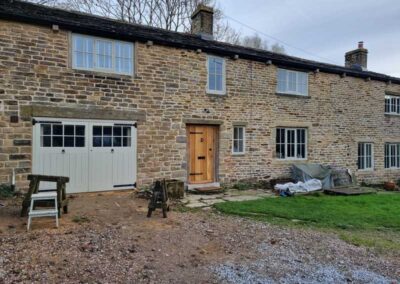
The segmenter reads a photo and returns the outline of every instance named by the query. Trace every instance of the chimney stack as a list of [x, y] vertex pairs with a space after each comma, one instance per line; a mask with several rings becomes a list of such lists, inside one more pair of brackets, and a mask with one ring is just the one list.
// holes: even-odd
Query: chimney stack
[[358, 69], [365, 70], [367, 69], [367, 60], [368, 50], [364, 48], [364, 43], [365, 42], [362, 41], [358, 42], [358, 48], [354, 50], [350, 51], [345, 54], [345, 66]]
[[213, 15], [214, 13], [213, 8], [201, 4], [200, 3], [194, 12], [191, 17], [192, 22], [191, 25], [191, 33], [194, 34], [201, 36], [204, 39], [213, 39]]

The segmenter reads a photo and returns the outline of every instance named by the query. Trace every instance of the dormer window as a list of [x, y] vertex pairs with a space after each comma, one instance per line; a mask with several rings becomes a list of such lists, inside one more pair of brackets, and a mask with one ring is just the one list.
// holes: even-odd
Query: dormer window
[[133, 75], [133, 52], [134, 48], [133, 43], [95, 37], [77, 34], [72, 34], [72, 67], [76, 69], [101, 72], [128, 75]]
[[304, 96], [308, 96], [308, 73], [304, 72], [290, 70], [284, 69], [279, 68], [277, 72], [277, 82], [278, 80], [277, 89], [277, 94], [284, 94]]

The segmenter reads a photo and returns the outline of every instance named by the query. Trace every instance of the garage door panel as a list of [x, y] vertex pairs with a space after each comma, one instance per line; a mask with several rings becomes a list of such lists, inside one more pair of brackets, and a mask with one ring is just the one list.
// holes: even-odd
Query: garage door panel
[[[70, 177], [70, 181], [67, 185], [67, 193], [108, 190], [124, 188], [131, 188], [136, 181], [136, 129], [131, 123], [124, 124], [102, 121], [90, 121], [64, 120], [58, 118], [56, 122], [46, 119], [34, 125], [33, 154], [33, 173], [37, 174], [66, 176]], [[49, 183], [42, 183], [41, 188], [46, 189], [55, 188], [55, 184]]]

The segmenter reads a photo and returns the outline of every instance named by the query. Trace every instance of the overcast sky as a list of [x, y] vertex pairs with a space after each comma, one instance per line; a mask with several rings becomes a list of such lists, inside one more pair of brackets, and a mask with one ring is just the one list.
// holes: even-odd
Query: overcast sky
[[[220, 5], [225, 14], [262, 32], [277, 38], [293, 46], [310, 52], [312, 55], [285, 45], [286, 52], [290, 55], [336, 64], [343, 65], [345, 52], [355, 49], [358, 41], [364, 41], [364, 47], [369, 50], [368, 59], [368, 70], [383, 73], [394, 76], [400, 77], [400, 0], [245, 0], [219, 0]], [[245, 34], [255, 34], [253, 31], [231, 20], [231, 25]], [[273, 44], [273, 40], [260, 34], [264, 38]]]

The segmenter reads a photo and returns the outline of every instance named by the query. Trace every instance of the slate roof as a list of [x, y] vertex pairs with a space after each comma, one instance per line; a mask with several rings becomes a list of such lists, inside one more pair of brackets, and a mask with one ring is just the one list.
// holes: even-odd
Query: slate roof
[[169, 31], [162, 29], [136, 24], [130, 24], [119, 21], [97, 16], [39, 5], [16, 0], [0, 0], [0, 19], [3, 19], [47, 26], [58, 25], [60, 28], [76, 32], [131, 41], [138, 41], [143, 42], [152, 41], [156, 44], [196, 50], [200, 49], [204, 52], [225, 56], [233, 56], [238, 55], [240, 58], [263, 62], [272, 61], [272, 63], [278, 66], [312, 70], [320, 69], [318, 71], [342, 75], [344, 72], [348, 76], [363, 78], [369, 78], [375, 80], [400, 84], [400, 78], [393, 77], [383, 74], [368, 71], [364, 71], [346, 67], [313, 61], [267, 51], [244, 47], [211, 40], [202, 39], [200, 36], [189, 34]]

